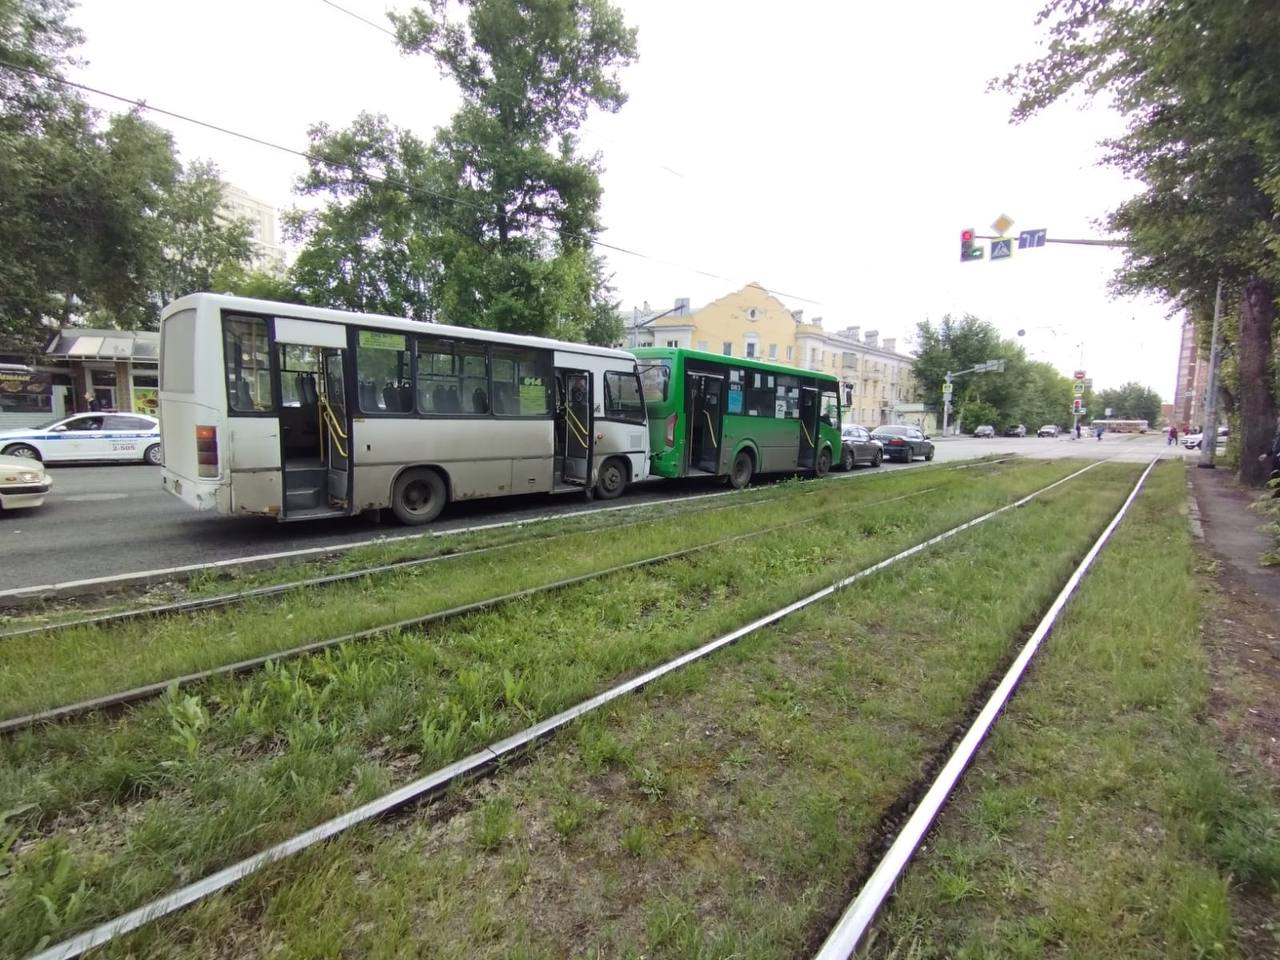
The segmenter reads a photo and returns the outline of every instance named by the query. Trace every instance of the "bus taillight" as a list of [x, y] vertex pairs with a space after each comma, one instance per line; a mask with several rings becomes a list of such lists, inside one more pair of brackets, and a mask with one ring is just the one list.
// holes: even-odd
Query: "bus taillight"
[[216, 427], [207, 425], [197, 425], [195, 429], [196, 448], [198, 468], [198, 476], [204, 478], [217, 478], [219, 473], [217, 434]]
[[666, 427], [665, 442], [667, 447], [675, 447], [675, 431], [677, 420], [677, 414], [673, 413], [666, 419]]

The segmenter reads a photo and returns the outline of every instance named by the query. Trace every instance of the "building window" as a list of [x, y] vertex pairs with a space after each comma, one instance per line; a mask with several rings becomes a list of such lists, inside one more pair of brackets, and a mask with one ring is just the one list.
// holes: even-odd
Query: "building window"
[[777, 360], [777, 343], [771, 343], [768, 347], [768, 358], [772, 360]]
[[679, 348], [679, 340], [667, 340], [664, 345], [669, 348]]
[[723, 347], [722, 351], [723, 355], [727, 356], [731, 356], [733, 355], [731, 342], [725, 341], [727, 342], [723, 342]]
[[786, 348], [785, 357], [786, 361], [791, 362], [793, 359], [793, 348], [790, 344]]
[[708, 341], [704, 340], [700, 340], [697, 345], [697, 349], [703, 352], [707, 352], [709, 348]]
[[757, 344], [755, 340], [747, 340], [745, 344], [745, 356], [748, 358], [754, 358], [758, 355], [756, 350]]

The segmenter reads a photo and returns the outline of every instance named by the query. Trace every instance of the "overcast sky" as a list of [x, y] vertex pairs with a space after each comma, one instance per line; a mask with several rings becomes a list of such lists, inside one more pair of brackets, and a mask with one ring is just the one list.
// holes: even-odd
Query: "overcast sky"
[[[1021, 127], [1008, 125], [1009, 97], [986, 92], [987, 80], [1036, 55], [1040, 34], [1033, 21], [1041, 0], [964, 4], [941, 0], [894, 4], [720, 0], [621, 0], [628, 22], [639, 28], [640, 59], [622, 78], [631, 98], [618, 115], [594, 116], [583, 133], [586, 146], [604, 154], [603, 240], [649, 256], [607, 255], [622, 304], [664, 307], [685, 295], [698, 305], [755, 280], [833, 331], [853, 324], [905, 341], [922, 319], [969, 312], [991, 321], [1008, 337], [1023, 329], [1026, 351], [1070, 374], [1081, 357], [1097, 388], [1137, 379], [1172, 401], [1180, 320], [1155, 300], [1111, 300], [1105, 285], [1121, 258], [1116, 250], [1058, 245], [1014, 253], [1012, 261], [959, 263], [959, 231], [966, 226], [985, 234], [1001, 212], [1016, 221], [1012, 231], [1045, 227], [1051, 237], [1098, 237], [1096, 221], [1137, 187], [1099, 162], [1098, 140], [1120, 130], [1118, 119], [1101, 106], [1060, 105]], [[390, 36], [317, 0], [84, 0], [72, 19], [87, 35], [74, 79], [278, 143], [304, 149], [310, 123], [344, 126], [361, 110], [378, 112], [426, 137], [450, 118], [457, 96], [426, 58], [400, 56]], [[283, 208], [305, 163], [297, 157], [154, 115], [174, 135], [185, 159], [212, 158], [228, 180]], [[386, 24], [384, 0], [335, 0], [376, 23]]]

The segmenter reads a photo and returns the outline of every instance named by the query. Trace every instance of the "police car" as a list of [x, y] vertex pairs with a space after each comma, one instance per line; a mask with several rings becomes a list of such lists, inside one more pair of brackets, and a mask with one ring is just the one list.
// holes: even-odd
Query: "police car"
[[41, 460], [45, 462], [76, 461], [142, 461], [156, 466], [162, 463], [159, 426], [156, 418], [139, 414], [109, 413], [89, 413], [64, 417], [37, 428], [0, 430], [0, 455]]

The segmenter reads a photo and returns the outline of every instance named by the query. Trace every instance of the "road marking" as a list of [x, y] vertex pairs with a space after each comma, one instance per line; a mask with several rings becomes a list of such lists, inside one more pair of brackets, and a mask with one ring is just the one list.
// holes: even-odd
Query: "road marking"
[[119, 500], [128, 498], [130, 494], [116, 493], [104, 493], [100, 494], [89, 494], [61, 497], [62, 500], [68, 502], [95, 502]]

